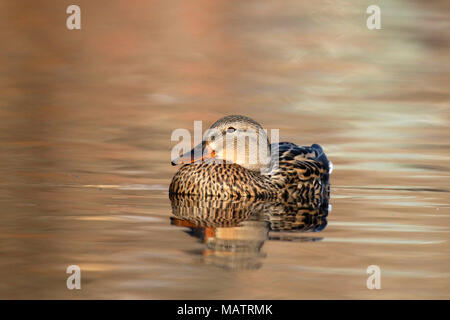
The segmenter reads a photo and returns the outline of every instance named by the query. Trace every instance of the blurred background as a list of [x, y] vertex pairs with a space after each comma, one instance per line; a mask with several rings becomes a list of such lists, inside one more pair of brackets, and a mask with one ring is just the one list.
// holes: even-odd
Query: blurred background
[[[80, 0], [74, 1], [1, 1], [0, 7], [0, 171], [2, 178], [0, 184], [0, 298], [56, 298], [243, 299], [354, 298], [377, 299], [450, 298], [449, 104], [450, 8], [449, 1], [328, 1], [227, 1], [171, 1]], [[202, 120], [204, 130], [222, 115], [245, 114], [269, 129], [280, 129], [280, 140], [305, 145], [320, 143], [335, 166], [331, 181], [331, 206], [326, 230], [311, 235], [321, 241], [302, 241], [305, 234], [291, 234], [289, 242], [268, 237], [262, 247], [258, 237], [258, 269], [225, 268], [209, 263], [204, 256], [204, 241], [169, 223], [172, 212], [167, 190], [171, 178], [178, 168], [170, 166], [171, 132], [179, 127], [193, 131], [193, 120]], [[78, 264], [82, 271], [82, 291], [66, 289], [66, 266]], [[366, 289], [366, 267], [378, 264], [382, 273], [382, 290]], [[81, 30], [66, 29], [66, 8], [73, 3], [81, 7]], [[381, 7], [381, 30], [368, 30], [366, 8], [373, 3]]]

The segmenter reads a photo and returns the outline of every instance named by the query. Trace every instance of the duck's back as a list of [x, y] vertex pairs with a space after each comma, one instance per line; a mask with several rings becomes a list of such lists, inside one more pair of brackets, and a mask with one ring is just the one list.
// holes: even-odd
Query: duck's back
[[329, 176], [332, 170], [332, 164], [327, 158], [321, 146], [316, 144], [309, 146], [297, 146], [296, 144], [288, 142], [282, 142], [280, 143], [271, 145], [272, 153], [272, 157], [278, 157], [278, 163], [272, 160], [274, 167], [272, 168], [271, 177], [272, 182], [280, 186], [281, 196], [286, 200], [303, 200], [310, 201], [313, 199], [318, 199], [329, 195]]
[[278, 148], [279, 159], [291, 160], [291, 158], [298, 160], [315, 160], [320, 162], [328, 166], [330, 162], [327, 158], [321, 146], [317, 144], [314, 144], [310, 146], [299, 146], [293, 143], [289, 142], [280, 142], [282, 143], [272, 144], [270, 149], [275, 150]]

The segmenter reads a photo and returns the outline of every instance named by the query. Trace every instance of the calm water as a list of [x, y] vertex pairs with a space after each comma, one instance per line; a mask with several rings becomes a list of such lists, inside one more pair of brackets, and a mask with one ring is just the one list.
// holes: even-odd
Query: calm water
[[[0, 222], [0, 298], [177, 298], [330, 299], [450, 298], [450, 183], [449, 105], [450, 7], [447, 1], [406, 1], [382, 2], [382, 30], [367, 30], [365, 9], [372, 1], [195, 1], [133, 1], [78, 1], [82, 11], [82, 31], [68, 31], [65, 27], [67, 3], [54, 1], [4, 1], [0, 3], [0, 37], [3, 44], [0, 56]], [[321, 143], [333, 163], [330, 205], [305, 218], [283, 215], [291, 210], [272, 204], [246, 203], [170, 203], [168, 185], [177, 168], [170, 166], [171, 132], [179, 127], [193, 130], [193, 120], [204, 120], [204, 130], [221, 116], [237, 113], [250, 116], [267, 128], [279, 128], [281, 140], [303, 144]], [[66, 267], [73, 264], [82, 268], [82, 291], [66, 289]], [[377, 264], [382, 272], [381, 290], [366, 289], [366, 267]], [[273, 222], [266, 217], [275, 212], [281, 213]]]

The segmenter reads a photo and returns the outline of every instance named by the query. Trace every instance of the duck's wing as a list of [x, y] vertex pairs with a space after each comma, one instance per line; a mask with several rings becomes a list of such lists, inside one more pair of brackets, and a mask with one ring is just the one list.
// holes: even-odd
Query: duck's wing
[[308, 200], [312, 199], [316, 199], [320, 201], [320, 197], [328, 196], [329, 190], [329, 175], [332, 170], [332, 164], [327, 158], [321, 146], [314, 144], [310, 146], [298, 146], [292, 143], [286, 142], [271, 145], [272, 157], [278, 157], [278, 164], [272, 159], [273, 166], [271, 172], [272, 181], [276, 184], [284, 187], [285, 191], [283, 196], [297, 199], [304, 198]]
[[293, 161], [297, 160], [299, 161], [310, 160], [316, 161], [328, 168], [328, 173], [331, 173], [332, 169], [332, 163], [328, 159], [321, 146], [317, 144], [314, 144], [310, 146], [299, 146], [293, 143], [287, 142], [282, 142], [280, 143], [271, 145], [271, 149], [275, 151], [278, 150], [278, 157], [280, 161]]
[[295, 161], [299, 161], [318, 162], [321, 168], [325, 169], [328, 174], [332, 174], [331, 173], [333, 169], [333, 165], [331, 161], [329, 161], [321, 146], [317, 144], [314, 144], [310, 146], [299, 146], [293, 143], [287, 142], [280, 142], [282, 143], [271, 144], [272, 157], [278, 157], [278, 161], [285, 161], [295, 163]]

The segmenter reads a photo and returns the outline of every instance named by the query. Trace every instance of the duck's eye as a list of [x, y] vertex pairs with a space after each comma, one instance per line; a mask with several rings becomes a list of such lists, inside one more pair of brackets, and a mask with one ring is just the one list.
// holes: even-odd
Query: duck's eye
[[236, 129], [233, 127], [229, 127], [226, 132], [227, 133], [231, 133], [235, 132]]

